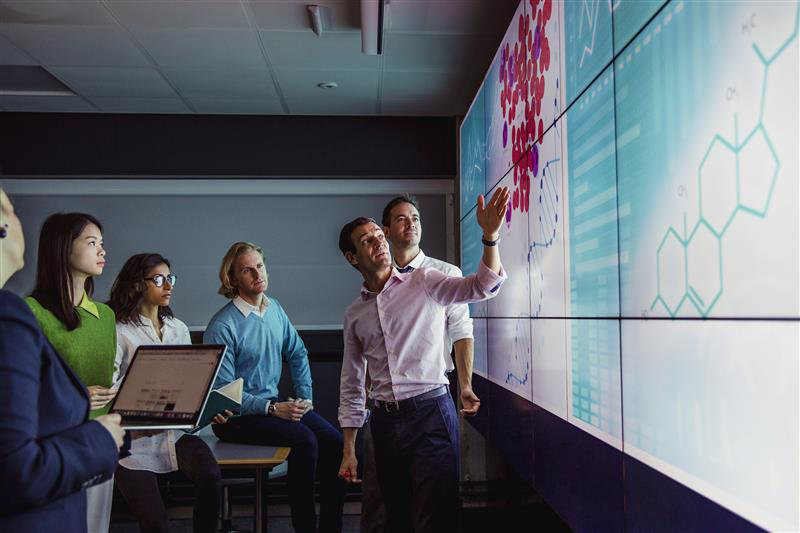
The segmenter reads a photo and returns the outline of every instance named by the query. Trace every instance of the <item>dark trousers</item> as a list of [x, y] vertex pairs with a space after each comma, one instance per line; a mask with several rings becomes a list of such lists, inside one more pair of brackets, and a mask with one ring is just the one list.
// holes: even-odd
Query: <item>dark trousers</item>
[[[220, 469], [211, 451], [202, 439], [191, 435], [184, 435], [176, 441], [175, 448], [179, 470], [195, 485], [196, 497], [193, 514], [193, 531], [197, 533], [216, 532], [219, 504]], [[116, 484], [123, 496], [131, 512], [137, 520], [142, 533], [167, 533], [169, 529], [166, 510], [158, 489], [157, 476], [161, 474], [143, 470], [133, 470], [118, 465], [115, 477]]]
[[230, 419], [227, 423], [213, 426], [215, 434], [222, 440], [241, 443], [291, 447], [288, 463], [288, 485], [293, 527], [297, 533], [312, 533], [317, 531], [316, 514], [314, 499], [314, 485], [315, 473], [319, 471], [320, 489], [320, 511], [319, 532], [340, 532], [342, 528], [342, 516], [345, 488], [344, 482], [337, 477], [342, 458], [343, 435], [328, 422], [313, 411], [308, 411], [298, 423], [267, 415], [245, 415]]
[[459, 470], [459, 438], [458, 419], [451, 396], [446, 394], [438, 397], [418, 402], [414, 407], [393, 412], [375, 408], [370, 422], [374, 444], [378, 480], [387, 514], [387, 531], [393, 533], [440, 533], [458, 530], [459, 499], [458, 492]]
[[368, 419], [362, 429], [363, 441], [363, 451], [360, 463], [362, 467], [362, 498], [360, 528], [360, 533], [384, 533], [386, 526], [386, 511], [379, 486], [375, 461], [374, 442], [371, 426], [371, 419]]

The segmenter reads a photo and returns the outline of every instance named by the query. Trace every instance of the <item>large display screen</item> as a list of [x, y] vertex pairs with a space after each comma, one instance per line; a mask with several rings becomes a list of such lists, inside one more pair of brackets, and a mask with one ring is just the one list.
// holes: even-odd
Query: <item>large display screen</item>
[[511, 195], [499, 251], [509, 278], [497, 298], [470, 308], [481, 319], [476, 331], [476, 373], [766, 530], [798, 530], [799, 480], [800, 238], [798, 30], [800, 7], [797, 2], [588, 1], [522, 1], [461, 127], [461, 238], [463, 271], [474, 272], [482, 250], [475, 214], [475, 197], [508, 185]]

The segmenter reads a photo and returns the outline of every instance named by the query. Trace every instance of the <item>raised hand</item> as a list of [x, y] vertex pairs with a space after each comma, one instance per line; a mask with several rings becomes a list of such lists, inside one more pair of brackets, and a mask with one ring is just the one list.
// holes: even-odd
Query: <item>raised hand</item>
[[504, 219], [508, 205], [510, 195], [507, 187], [497, 188], [486, 206], [483, 195], [479, 195], [477, 201], [477, 221], [483, 232], [484, 239], [494, 241], [499, 237], [499, 231]]

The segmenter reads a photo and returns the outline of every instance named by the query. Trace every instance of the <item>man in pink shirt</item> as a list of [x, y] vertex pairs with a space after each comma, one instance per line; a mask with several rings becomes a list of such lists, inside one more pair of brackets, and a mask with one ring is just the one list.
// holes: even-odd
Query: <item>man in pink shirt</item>
[[367, 418], [364, 387], [367, 371], [371, 379], [370, 397], [375, 406], [371, 421], [378, 480], [386, 507], [388, 531], [442, 532], [454, 530], [458, 524], [459, 433], [456, 409], [448, 392], [445, 361], [442, 356], [445, 342], [446, 306], [455, 303], [468, 303], [490, 298], [496, 294], [506, 276], [502, 268], [497, 244], [509, 197], [507, 188], [498, 188], [486, 206], [482, 196], [478, 198], [477, 220], [483, 231], [484, 254], [478, 272], [465, 278], [449, 277], [435, 269], [421, 268], [404, 274], [393, 268], [388, 244], [381, 227], [374, 220], [361, 217], [345, 225], [340, 234], [339, 246], [347, 261], [363, 275], [364, 283], [360, 295], [346, 310], [344, 324], [344, 352], [340, 388], [339, 422], [344, 432], [344, 450], [339, 475], [349, 482], [358, 482], [354, 437]]

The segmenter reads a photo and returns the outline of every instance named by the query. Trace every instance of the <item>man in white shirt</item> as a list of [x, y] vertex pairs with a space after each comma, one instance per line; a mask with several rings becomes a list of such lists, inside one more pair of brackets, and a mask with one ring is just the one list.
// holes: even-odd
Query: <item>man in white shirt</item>
[[[389, 241], [393, 265], [400, 272], [405, 273], [421, 268], [433, 268], [449, 276], [463, 277], [461, 270], [454, 265], [428, 256], [420, 249], [422, 226], [417, 199], [405, 193], [389, 201], [383, 211], [381, 220], [384, 233]], [[452, 353], [454, 349], [461, 395], [462, 415], [475, 416], [480, 406], [480, 400], [473, 392], [471, 383], [473, 360], [473, 335], [472, 322], [467, 304], [453, 304], [446, 307], [446, 334], [443, 355], [447, 373], [454, 369]], [[378, 485], [375, 469], [373, 444], [369, 421], [365, 425], [364, 437], [361, 533], [382, 533], [385, 529], [385, 509]]]
[[[394, 267], [401, 272], [408, 272], [421, 268], [434, 268], [449, 276], [463, 277], [461, 270], [454, 265], [425, 255], [420, 246], [422, 226], [418, 203], [414, 197], [409, 195], [402, 195], [391, 200], [384, 208], [382, 218], [383, 230], [389, 242]], [[460, 388], [461, 414], [474, 417], [480, 406], [480, 400], [472, 390], [473, 345], [472, 324], [468, 304], [451, 304], [446, 308], [446, 341], [443, 355], [448, 374], [454, 368], [451, 350], [455, 350], [455, 360]]]
[[363, 426], [368, 416], [365, 406], [367, 373], [371, 379], [369, 395], [375, 406], [371, 419], [377, 475], [387, 512], [388, 531], [415, 531], [419, 533], [450, 531], [457, 527], [458, 499], [459, 434], [456, 410], [448, 393], [443, 354], [445, 347], [446, 307], [451, 304], [474, 302], [493, 297], [506, 278], [498, 251], [499, 232], [508, 204], [508, 188], [496, 189], [488, 204], [480, 195], [476, 217], [483, 232], [484, 253], [477, 272], [465, 278], [451, 277], [429, 267], [403, 273], [392, 267], [388, 244], [382, 229], [371, 219], [360, 217], [345, 225], [340, 233], [339, 247], [348, 262], [361, 273], [364, 283], [359, 295], [346, 310], [344, 322], [344, 352], [340, 384], [339, 422], [344, 432], [344, 450], [339, 475], [349, 482], [358, 483], [355, 441], [357, 429]]

